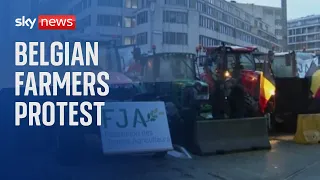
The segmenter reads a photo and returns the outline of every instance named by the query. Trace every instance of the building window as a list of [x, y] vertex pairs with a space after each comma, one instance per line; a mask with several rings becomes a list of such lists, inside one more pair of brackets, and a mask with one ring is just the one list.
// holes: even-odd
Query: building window
[[281, 19], [276, 19], [275, 21], [275, 25], [281, 25], [282, 21], [281, 23]]
[[189, 0], [189, 7], [192, 8], [196, 8], [196, 5], [197, 1], [195, 0]]
[[214, 30], [214, 25], [215, 21], [212, 19], [208, 18], [204, 16], [200, 16], [200, 20], [201, 22], [200, 26], [211, 30]]
[[300, 28], [298, 29], [296, 29], [296, 34], [302, 34], [302, 32]]
[[135, 44], [135, 36], [128, 36], [124, 37], [124, 45], [130, 45]]
[[137, 34], [136, 39], [136, 43], [139, 45], [144, 45], [148, 43], [148, 33], [146, 32], [141, 33]]
[[148, 11], [143, 11], [145, 12], [140, 12], [137, 16], [137, 25], [143, 24], [148, 22]]
[[[139, 0], [139, 8], [145, 8], [146, 7], [146, 3], [145, 0], [141, 0], [140, 2]], [[149, 2], [149, 1], [148, 0], [148, 2]]]
[[163, 22], [168, 23], [187, 24], [188, 24], [188, 13], [184, 12], [168, 11], [164, 11], [163, 16]]
[[240, 10], [238, 9], [235, 10], [235, 15], [239, 17], [240, 17]]
[[[139, 0], [125, 0], [125, 7], [128, 8], [133, 9], [137, 9], [138, 7], [138, 2], [137, 1]], [[120, 1], [122, 0], [117, 0]]]
[[214, 25], [215, 21], [212, 19], [208, 18], [204, 16], [201, 16], [200, 14], [199, 19], [199, 26], [202, 27], [212, 30], [214, 30]]
[[281, 29], [277, 29], [276, 28], [275, 33], [277, 36], [281, 36], [282, 34], [282, 30]]
[[273, 15], [273, 10], [268, 8], [264, 8], [263, 10], [263, 14], [268, 15]]
[[98, 0], [98, 6], [102, 6], [117, 7], [123, 7], [123, 1], [121, 0]]
[[257, 27], [258, 27], [258, 21], [256, 20], [254, 20], [254, 26]]
[[128, 28], [132, 28], [135, 27], [135, 18], [133, 17], [124, 17], [124, 27]]
[[217, 45], [221, 45], [221, 41], [217, 40], [213, 38], [201, 35], [199, 37], [199, 44], [201, 44], [203, 46], [208, 47]]
[[84, 31], [85, 28], [89, 26], [91, 26], [91, 15], [89, 15], [77, 21], [77, 30], [81, 32]]
[[97, 26], [106, 26], [121, 27], [122, 22], [122, 18], [121, 16], [111, 15], [106, 15], [98, 14], [97, 19]]
[[289, 37], [289, 43], [293, 43], [294, 42], [294, 38], [293, 37]]
[[228, 5], [228, 12], [231, 13], [232, 13], [232, 6], [230, 5]]
[[306, 40], [306, 36], [297, 36], [296, 38], [296, 42], [305, 42]]
[[219, 20], [223, 20], [223, 13], [219, 11], [218, 12], [218, 18]]
[[171, 32], [164, 32], [163, 35], [163, 44], [180, 45], [187, 45], [188, 43], [188, 35], [187, 33]]
[[187, 0], [165, 0], [165, 4], [169, 5], [173, 5], [187, 7], [188, 3], [187, 4]]

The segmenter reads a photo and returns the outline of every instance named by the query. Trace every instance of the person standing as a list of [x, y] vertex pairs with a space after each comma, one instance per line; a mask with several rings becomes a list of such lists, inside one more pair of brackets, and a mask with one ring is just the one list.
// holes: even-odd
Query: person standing
[[230, 118], [244, 118], [245, 114], [245, 92], [243, 86], [239, 84], [236, 80], [233, 80], [231, 90], [228, 98], [228, 102], [230, 109]]
[[218, 78], [214, 79], [214, 84], [213, 89], [211, 93], [211, 97], [210, 100], [212, 107], [212, 115], [214, 119], [224, 119], [225, 117], [225, 98], [224, 83], [223, 79], [221, 76], [221, 74], [217, 73], [217, 77]]

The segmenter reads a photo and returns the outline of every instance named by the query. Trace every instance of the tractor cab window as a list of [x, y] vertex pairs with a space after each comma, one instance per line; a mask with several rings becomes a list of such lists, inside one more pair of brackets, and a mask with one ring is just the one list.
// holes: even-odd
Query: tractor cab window
[[174, 73], [172, 69], [171, 68], [171, 67], [173, 63], [169, 58], [161, 58], [160, 68], [161, 70], [159, 73], [159, 81], [165, 82], [166, 81], [172, 81], [174, 78]]
[[153, 81], [164, 82], [169, 82], [174, 81], [180, 79], [194, 79], [195, 72], [193, 62], [194, 64], [194, 60], [192, 58], [182, 54], [176, 54], [178, 55], [172, 54], [159, 54], [154, 57], [148, 59], [144, 68], [144, 81], [153, 82]]
[[255, 69], [255, 64], [253, 56], [249, 54], [241, 54], [239, 58], [240, 62], [240, 64], [243, 68], [243, 69], [247, 70], [251, 70], [254, 71]]
[[115, 48], [111, 48], [109, 49], [105, 48], [104, 49], [102, 45], [100, 49], [99, 47], [99, 66], [103, 69], [112, 72], [120, 72], [122, 71], [120, 66], [120, 62], [117, 56], [117, 53]]
[[[169, 79], [164, 79], [170, 81], [171, 81], [179, 79], [194, 79], [195, 72], [194, 65], [194, 60], [190, 57], [184, 54], [172, 54], [174, 55], [162, 56], [160, 59], [160, 65], [161, 63], [163, 68], [167, 68], [167, 71], [172, 71], [167, 74], [171, 75], [171, 78]], [[165, 77], [166, 75], [165, 76], [166, 71], [162, 71], [160, 75], [162, 75], [159, 77]]]
[[274, 60], [272, 64], [272, 69], [275, 77], [281, 78], [296, 77], [296, 76], [293, 72], [293, 70], [292, 65], [288, 65], [286, 56], [284, 55], [279, 55], [274, 57]]
[[[240, 63], [242, 69], [251, 70], [255, 70], [255, 65], [254, 60], [252, 55], [248, 54], [242, 54], [238, 55], [233, 53], [231, 53], [227, 55], [227, 68], [231, 73], [234, 69], [235, 65], [237, 61], [237, 59]], [[212, 60], [213, 64], [217, 66], [218, 64], [224, 62], [221, 59], [220, 55], [217, 55], [213, 61]]]
[[144, 67], [143, 72], [144, 76], [143, 77], [143, 81], [146, 82], [153, 82], [155, 77], [154, 74], [154, 58], [150, 57], [151, 58], [148, 58]]
[[228, 64], [228, 71], [232, 73], [235, 66], [235, 64], [236, 60], [234, 55], [229, 55], [227, 56]]

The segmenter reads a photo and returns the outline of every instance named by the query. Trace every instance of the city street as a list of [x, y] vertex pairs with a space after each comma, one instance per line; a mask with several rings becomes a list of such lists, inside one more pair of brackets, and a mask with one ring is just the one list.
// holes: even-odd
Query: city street
[[102, 159], [98, 162], [93, 158], [87, 158], [93, 161], [87, 160], [83, 165], [75, 167], [68, 167], [58, 166], [53, 157], [46, 154], [24, 157], [18, 165], [13, 161], [7, 161], [7, 168], [20, 167], [19, 173], [12, 173], [6, 172], [7, 178], [12, 179], [18, 178], [25, 179], [31, 178], [35, 180], [41, 179], [54, 180], [103, 180], [107, 179], [118, 180], [173, 180], [186, 179], [209, 180], [256, 180], [260, 179], [269, 180], [308, 180], [319, 179], [320, 175], [320, 156], [319, 145], [300, 145], [296, 144], [289, 139], [293, 137], [282, 136], [278, 137], [271, 137], [272, 151], [256, 151], [215, 156], [205, 157], [201, 157], [195, 156], [192, 160], [178, 159], [171, 157], [164, 159], [151, 158], [148, 156], [137, 156], [120, 158], [116, 157]]

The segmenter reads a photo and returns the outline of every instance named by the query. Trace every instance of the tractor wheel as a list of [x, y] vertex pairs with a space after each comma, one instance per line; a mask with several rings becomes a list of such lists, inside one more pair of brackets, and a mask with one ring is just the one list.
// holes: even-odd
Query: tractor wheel
[[257, 101], [251, 96], [248, 94], [246, 94], [245, 97], [245, 108], [246, 112], [245, 117], [255, 117], [260, 115], [259, 109], [259, 105]]
[[297, 126], [297, 115], [295, 114], [284, 114], [275, 116], [271, 119], [272, 127], [272, 132], [283, 133], [295, 133]]

